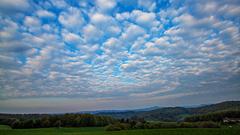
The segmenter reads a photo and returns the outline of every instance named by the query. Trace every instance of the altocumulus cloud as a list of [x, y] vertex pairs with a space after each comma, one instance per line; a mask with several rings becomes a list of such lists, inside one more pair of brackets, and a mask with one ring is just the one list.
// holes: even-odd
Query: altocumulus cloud
[[[240, 95], [240, 66], [240, 30], [240, 2], [236, 0], [181, 1], [173, 0], [150, 0], [146, 2], [142, 0], [134, 0], [130, 2], [123, 0], [98, 0], [94, 1], [48, 0], [33, 1], [29, 0], [0, 0], [0, 100], [26, 100], [30, 98], [72, 98], [76, 99], [101, 101], [98, 105], [104, 107], [105, 102], [113, 102], [107, 107], [116, 106], [123, 107], [124, 103], [128, 101], [137, 106], [158, 105], [176, 105], [172, 99], [179, 99], [180, 103], [187, 104], [187, 100], [197, 103], [201, 101], [201, 97], [204, 96], [204, 101], [208, 102], [239, 99]], [[89, 103], [90, 106], [95, 106]]]

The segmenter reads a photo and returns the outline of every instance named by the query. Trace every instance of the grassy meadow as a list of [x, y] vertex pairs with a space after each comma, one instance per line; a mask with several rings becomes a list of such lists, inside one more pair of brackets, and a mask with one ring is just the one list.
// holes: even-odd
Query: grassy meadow
[[133, 130], [113, 131], [105, 131], [104, 128], [100, 127], [93, 127], [73, 128], [47, 128], [27, 129], [12, 129], [8, 126], [0, 125], [0, 135], [239, 135], [240, 131], [240, 127], [231, 127], [233, 128], [226, 127], [218, 128], [214, 129], [214, 128], [210, 129], [206, 128], [204, 129], [198, 128], [199, 129], [192, 128], [194, 129], [188, 128], [189, 129], [184, 128], [170, 129], [145, 129]]

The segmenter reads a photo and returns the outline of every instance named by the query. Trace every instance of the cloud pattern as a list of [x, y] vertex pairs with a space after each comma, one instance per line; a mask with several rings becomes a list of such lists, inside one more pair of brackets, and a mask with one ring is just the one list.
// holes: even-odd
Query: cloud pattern
[[[227, 92], [233, 95], [240, 94], [239, 76], [240, 70], [240, 2], [236, 0], [181, 1], [169, 0], [134, 0], [130, 2], [123, 0], [103, 0], [89, 1], [85, 0], [75, 1], [68, 0], [64, 1], [49, 0], [45, 1], [15, 0], [1, 0], [0, 6], [0, 99], [28, 98], [41, 97], [71, 97], [84, 99], [90, 98], [94, 99], [99, 98], [106, 99], [139, 98], [143, 100], [150, 99], [156, 100], [195, 95], [214, 93], [218, 94]], [[231, 95], [227, 98], [231, 99]]]

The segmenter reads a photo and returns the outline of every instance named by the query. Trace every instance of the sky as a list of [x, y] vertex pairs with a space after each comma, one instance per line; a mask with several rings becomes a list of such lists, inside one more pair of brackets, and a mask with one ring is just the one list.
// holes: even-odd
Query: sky
[[234, 0], [115, 0], [26, 0], [0, 0], [0, 112], [7, 113], [47, 113], [74, 112], [92, 110], [119, 109], [132, 109], [156, 106], [184, 106], [213, 103], [230, 100], [240, 100], [240, 0]]

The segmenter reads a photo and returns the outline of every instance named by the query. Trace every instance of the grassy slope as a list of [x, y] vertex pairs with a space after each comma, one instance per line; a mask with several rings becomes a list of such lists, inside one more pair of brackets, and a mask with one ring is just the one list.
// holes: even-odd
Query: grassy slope
[[7, 130], [11, 129], [11, 127], [7, 125], [0, 125], [0, 131], [3, 130]]
[[104, 131], [104, 128], [59, 128], [61, 129], [53, 128], [33, 129], [17, 129], [1, 130], [0, 128], [0, 135], [161, 135], [159, 134], [166, 135], [238, 135], [239, 132], [240, 134], [240, 129], [239, 127], [237, 128], [230, 128], [210, 129], [158, 129], [138, 130], [118, 131], [110, 132]]

